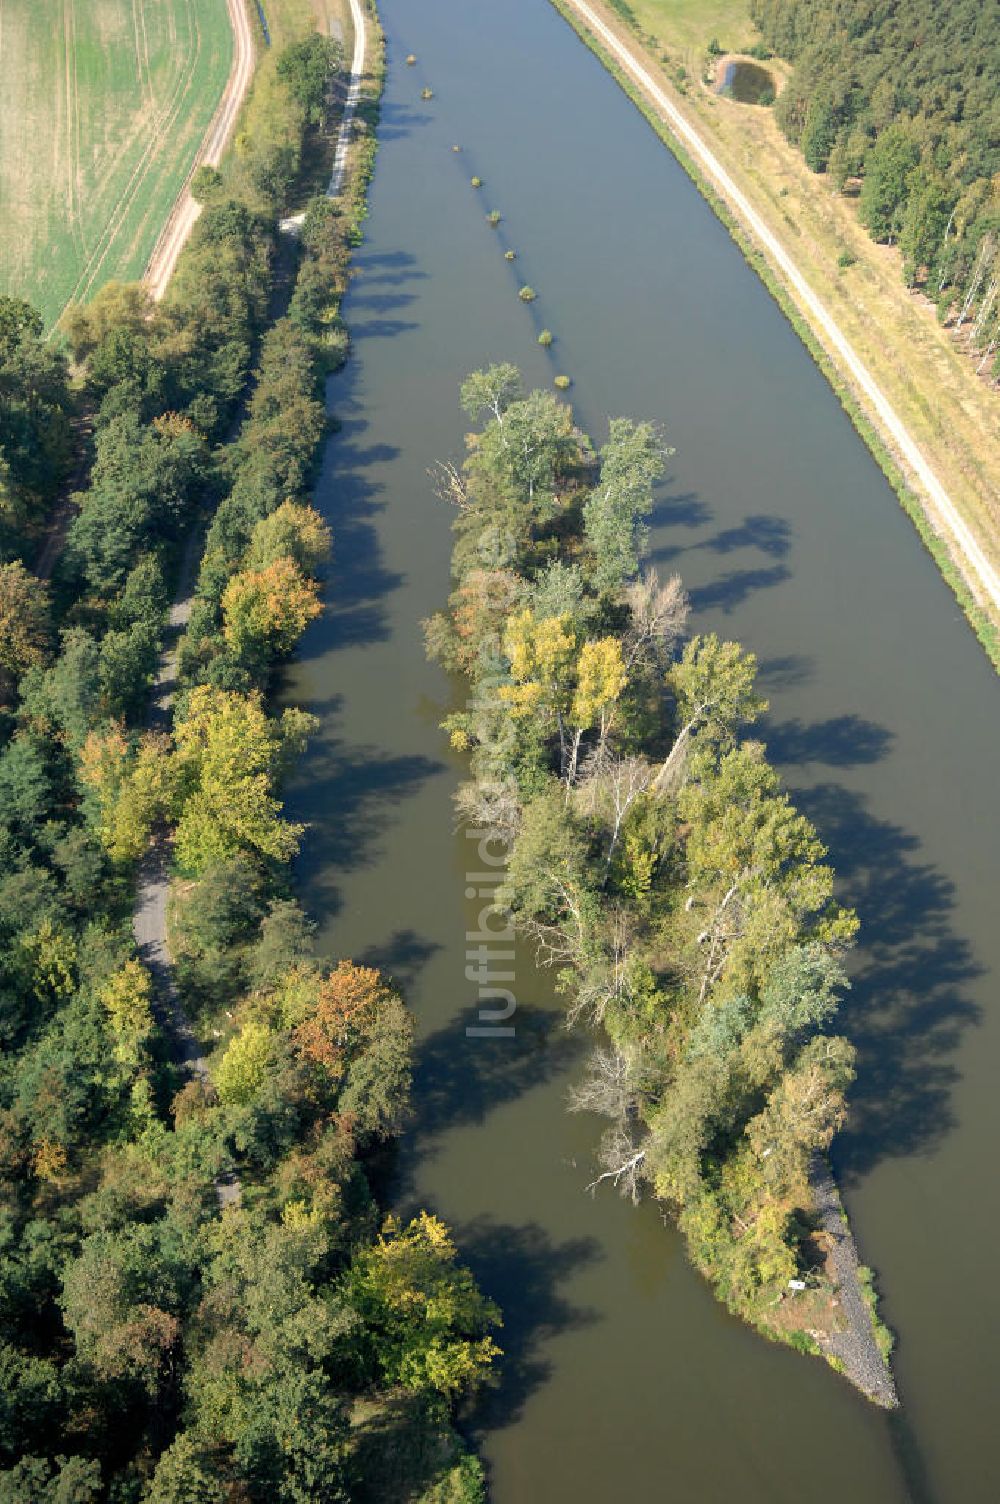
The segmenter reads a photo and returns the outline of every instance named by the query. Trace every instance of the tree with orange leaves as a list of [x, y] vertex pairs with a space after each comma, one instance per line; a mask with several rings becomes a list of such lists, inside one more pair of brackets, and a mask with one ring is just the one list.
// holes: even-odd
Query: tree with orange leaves
[[253, 659], [277, 657], [290, 653], [307, 626], [322, 611], [317, 581], [306, 578], [290, 556], [274, 560], [260, 569], [245, 570], [233, 576], [223, 594], [224, 635], [227, 642], [241, 657]]
[[358, 1137], [384, 1137], [397, 1130], [407, 1111], [411, 1070], [412, 1023], [399, 995], [378, 970], [342, 961], [325, 977], [319, 977], [308, 1002], [300, 986], [294, 989], [298, 1019], [291, 1032], [299, 1057], [319, 1067], [338, 1087], [337, 1111], [350, 1117]]
[[333, 1075], [340, 1075], [354, 1049], [370, 1032], [380, 1009], [397, 996], [377, 969], [356, 965], [343, 959], [329, 975], [318, 982], [313, 1009], [293, 1030], [293, 1038], [299, 1052], [305, 1059], [322, 1066]]

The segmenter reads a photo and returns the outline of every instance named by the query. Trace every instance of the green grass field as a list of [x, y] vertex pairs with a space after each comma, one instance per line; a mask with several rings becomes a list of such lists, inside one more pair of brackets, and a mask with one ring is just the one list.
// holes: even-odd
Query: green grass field
[[[659, 37], [664, 44], [679, 52], [690, 52], [700, 57], [714, 36], [725, 49], [739, 50], [757, 35], [748, 13], [748, 0], [623, 0], [643, 30]], [[610, 0], [612, 8], [616, 8], [614, 0]]]
[[0, 0], [0, 291], [30, 299], [51, 326], [69, 301], [86, 299], [110, 279], [139, 278], [221, 96], [230, 68], [233, 44], [225, 0]]

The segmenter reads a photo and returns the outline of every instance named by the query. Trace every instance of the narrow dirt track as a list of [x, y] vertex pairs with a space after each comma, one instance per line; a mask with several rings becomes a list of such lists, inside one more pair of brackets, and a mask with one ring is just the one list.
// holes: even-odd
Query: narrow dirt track
[[181, 251], [200, 212], [200, 205], [192, 198], [189, 185], [195, 171], [202, 165], [217, 167], [252, 78], [255, 58], [252, 34], [245, 0], [226, 0], [234, 37], [234, 58], [229, 78], [218, 108], [210, 124], [191, 170], [152, 253], [144, 278], [154, 299], [158, 302], [163, 296]]
[[359, 99], [364, 67], [366, 44], [366, 30], [364, 16], [359, 0], [349, 0], [354, 31], [354, 46], [349, 87], [337, 140], [333, 167], [326, 195], [332, 198], [338, 195], [342, 187], [345, 171], [353, 121]]
[[636, 52], [621, 39], [584, 0], [564, 0], [568, 8], [573, 11], [647, 98], [756, 239], [795, 295], [796, 300], [831, 355], [859, 393], [870, 417], [918, 484], [930, 522], [948, 542], [956, 562], [975, 597], [1000, 611], [1000, 576], [924, 456], [921, 449], [818, 295], [814, 292], [797, 265], [702, 138], [645, 67]]
[[[157, 830], [140, 864], [133, 907], [133, 932], [138, 952], [153, 978], [153, 1000], [157, 1021], [170, 1043], [172, 1057], [188, 1078], [210, 1088], [211, 1080], [206, 1059], [185, 1011], [176, 983], [167, 941], [167, 914], [173, 853], [167, 831]], [[169, 733], [173, 727], [171, 710], [177, 685], [179, 644], [190, 618], [194, 584], [203, 535], [197, 530], [189, 539], [167, 625], [147, 717], [147, 729]], [[220, 1208], [240, 1203], [242, 1183], [234, 1172], [219, 1174], [214, 1185]]]

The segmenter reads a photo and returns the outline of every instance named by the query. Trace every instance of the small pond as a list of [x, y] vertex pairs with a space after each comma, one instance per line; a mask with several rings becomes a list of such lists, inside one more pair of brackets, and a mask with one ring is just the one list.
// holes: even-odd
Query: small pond
[[775, 85], [773, 76], [769, 70], [756, 63], [739, 60], [731, 60], [724, 65], [718, 89], [719, 93], [740, 103], [755, 105], [770, 105], [775, 99]]

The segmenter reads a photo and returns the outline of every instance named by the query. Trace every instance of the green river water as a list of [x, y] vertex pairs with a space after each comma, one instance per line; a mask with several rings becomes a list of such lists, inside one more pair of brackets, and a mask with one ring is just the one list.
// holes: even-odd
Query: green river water
[[[503, 1384], [468, 1422], [488, 1462], [495, 1504], [593, 1504], [616, 1501], [978, 1504], [999, 1497], [994, 1253], [1000, 1220], [995, 1170], [1000, 939], [997, 767], [1000, 703], [996, 678], [888, 487], [793, 332], [695, 190], [623, 94], [545, 0], [383, 0], [389, 71], [367, 234], [345, 310], [356, 348], [328, 394], [343, 427], [329, 442], [317, 497], [336, 534], [328, 613], [309, 633], [289, 679], [289, 698], [318, 712], [322, 725], [290, 791], [289, 812], [312, 823], [300, 865], [303, 899], [319, 920], [324, 950], [387, 966], [403, 985], [419, 1024], [414, 1124], [398, 1155], [393, 1194], [400, 1209], [426, 1204], [448, 1220], [485, 1288], [505, 1307]], [[893, 1418], [873, 1409], [822, 1363], [770, 1345], [727, 1315], [686, 1262], [681, 1241], [655, 1207], [584, 1194], [600, 1126], [564, 1112], [583, 1042], [565, 1035], [547, 977], [519, 953], [514, 1037], [469, 1038], [477, 996], [464, 977], [471, 844], [454, 830], [451, 797], [463, 769], [437, 728], [453, 688], [424, 658], [418, 622], [443, 603], [449, 587], [450, 517], [426, 474], [435, 459], [461, 456], [460, 379], [489, 360], [515, 360], [535, 384], [567, 371], [579, 420], [600, 443], [610, 414], [657, 419], [677, 449], [654, 519], [651, 557], [661, 572], [680, 570], [692, 595], [695, 626], [737, 637], [758, 653], [771, 709], [764, 733], [772, 756], [823, 836], [864, 925], [843, 1025], [861, 1052], [850, 1122], [834, 1157], [863, 1258], [876, 1267], [899, 1343], [895, 1365], [904, 1408]], [[541, 326], [557, 334], [551, 357], [536, 345]], [[516, 297], [525, 282], [540, 295], [529, 308]]]

